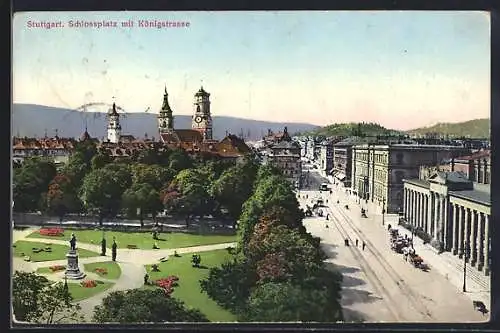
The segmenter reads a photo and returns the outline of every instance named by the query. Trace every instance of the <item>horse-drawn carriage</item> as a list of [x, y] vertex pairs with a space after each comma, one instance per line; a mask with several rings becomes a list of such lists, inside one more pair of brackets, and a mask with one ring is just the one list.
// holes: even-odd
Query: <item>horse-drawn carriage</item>
[[403, 248], [407, 247], [403, 240], [399, 239], [392, 241], [391, 244], [391, 249], [398, 253], [403, 253]]
[[421, 266], [423, 263], [423, 259], [419, 256], [415, 254], [409, 256], [409, 261], [413, 266], [417, 268]]

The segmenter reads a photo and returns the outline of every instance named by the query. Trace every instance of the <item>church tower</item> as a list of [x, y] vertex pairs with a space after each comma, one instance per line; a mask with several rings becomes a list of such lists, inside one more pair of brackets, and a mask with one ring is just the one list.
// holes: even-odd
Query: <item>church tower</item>
[[208, 93], [201, 87], [199, 91], [195, 95], [195, 99], [194, 103], [195, 111], [192, 117], [192, 129], [200, 132], [203, 136], [204, 140], [212, 140], [212, 121], [210, 109], [210, 99], [209, 101], [210, 94]]
[[171, 133], [174, 129], [173, 112], [169, 105], [168, 100], [168, 95], [166, 87], [165, 88], [164, 97], [162, 107], [159, 113], [158, 118], [158, 126], [160, 135], [163, 133]]
[[109, 142], [116, 143], [118, 143], [121, 135], [121, 126], [119, 120], [119, 115], [116, 109], [116, 106], [114, 102], [113, 105], [111, 109], [109, 109], [108, 114], [107, 138]]

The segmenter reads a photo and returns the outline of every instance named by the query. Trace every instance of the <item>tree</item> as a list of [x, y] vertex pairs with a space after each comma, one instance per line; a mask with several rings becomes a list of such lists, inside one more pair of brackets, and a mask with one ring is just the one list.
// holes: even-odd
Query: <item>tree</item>
[[103, 152], [101, 152], [97, 154], [91, 159], [91, 166], [92, 170], [98, 169], [103, 167], [108, 164], [113, 162], [112, 157], [107, 154]]
[[191, 217], [197, 215], [202, 216], [211, 210], [211, 199], [207, 191], [207, 180], [203, 178], [201, 174], [195, 169], [186, 169], [179, 172], [170, 185], [170, 189], [180, 193], [175, 198], [175, 206], [172, 206], [176, 212], [185, 216], [186, 225], [188, 228]]
[[80, 313], [80, 306], [71, 304], [72, 297], [68, 293], [63, 283], [60, 282], [56, 283], [51, 282], [45, 277], [31, 273], [16, 271], [13, 276], [12, 304], [16, 320], [47, 324], [54, 324], [64, 322], [83, 322], [84, 318]]
[[229, 310], [234, 313], [238, 313], [244, 309], [252, 287], [254, 286], [257, 279], [254, 268], [245, 260], [234, 260], [230, 262], [223, 263], [220, 267], [214, 267], [210, 269], [208, 276], [200, 281], [201, 291], [206, 292], [208, 296], [217, 302], [221, 306]]
[[212, 185], [211, 192], [214, 197], [222, 206], [228, 210], [229, 216], [233, 219], [234, 223], [233, 227], [235, 227], [236, 222], [242, 211], [243, 203], [251, 196], [253, 189], [252, 189], [256, 174], [256, 170], [248, 165], [238, 165], [225, 170], [222, 174]]
[[46, 197], [47, 205], [47, 211], [58, 216], [61, 222], [66, 213], [74, 211], [78, 211], [81, 205], [76, 193], [76, 190], [72, 184], [70, 178], [63, 174], [57, 174], [49, 185], [48, 190]]
[[162, 207], [162, 204], [160, 200], [160, 196], [157, 190], [147, 183], [135, 183], [123, 193], [122, 200], [122, 205], [126, 208], [134, 211], [138, 209], [141, 226], [142, 228], [144, 226], [143, 219], [144, 221], [144, 216], [150, 213], [155, 217], [158, 211], [160, 211]]
[[121, 206], [121, 199], [124, 192], [130, 185], [131, 181], [126, 169], [122, 167], [110, 164], [103, 168], [94, 170], [85, 176], [80, 192], [80, 197], [86, 208], [92, 210], [97, 210], [99, 217], [99, 224], [102, 225], [103, 218], [113, 216], [117, 214]]
[[176, 174], [183, 170], [190, 168], [194, 165], [192, 160], [183, 149], [175, 149], [170, 153], [169, 158], [169, 168], [173, 170]]
[[198, 310], [186, 308], [183, 302], [171, 297], [166, 296], [164, 291], [158, 288], [153, 290], [147, 290], [135, 289], [124, 291], [117, 291], [111, 293], [103, 299], [102, 304], [96, 307], [94, 314], [94, 320], [99, 323], [145, 323], [152, 322], [156, 323], [175, 322], [208, 322], [205, 316]]
[[157, 190], [159, 191], [163, 185], [169, 182], [173, 179], [173, 174], [171, 170], [165, 167], [158, 165], [150, 165], [144, 164], [136, 163], [131, 166], [132, 182], [135, 183], [145, 183], [149, 184]]
[[246, 310], [240, 314], [240, 320], [245, 321], [274, 322], [336, 322], [342, 319], [342, 312], [338, 301], [332, 304], [328, 291], [324, 288], [318, 289], [314, 289], [288, 283], [278, 283], [270, 282], [258, 286], [254, 289], [249, 298]]
[[[265, 272], [273, 265], [280, 268], [283, 272], [278, 278], [288, 275], [292, 278], [297, 281], [301, 280], [319, 270], [323, 264], [323, 260], [327, 258], [320, 247], [310, 243], [306, 238], [295, 229], [291, 229], [284, 225], [274, 225], [265, 220], [261, 220], [257, 225], [248, 245], [247, 258], [256, 263], [263, 271], [257, 275], [268, 277], [271, 276]], [[277, 254], [274, 257], [267, 254]]]
[[27, 158], [20, 168], [14, 170], [14, 174], [13, 181], [14, 185], [13, 196], [15, 203], [14, 210], [21, 212], [43, 210], [45, 205], [40, 205], [45, 201], [42, 200], [42, 195], [47, 192], [49, 184], [56, 174], [56, 168], [53, 162], [45, 158]]

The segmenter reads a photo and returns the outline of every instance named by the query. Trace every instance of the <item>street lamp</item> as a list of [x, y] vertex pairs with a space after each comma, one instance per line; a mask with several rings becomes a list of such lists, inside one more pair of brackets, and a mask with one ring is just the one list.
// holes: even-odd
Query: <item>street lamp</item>
[[383, 202], [382, 217], [382, 224], [384, 227], [385, 223], [385, 216], [384, 218], [385, 210], [385, 198], [383, 198]]
[[466, 292], [466, 262], [469, 251], [469, 244], [465, 242], [465, 239], [463, 245], [464, 249], [463, 258], [464, 256], [464, 261], [463, 268], [464, 266], [463, 277], [463, 292]]

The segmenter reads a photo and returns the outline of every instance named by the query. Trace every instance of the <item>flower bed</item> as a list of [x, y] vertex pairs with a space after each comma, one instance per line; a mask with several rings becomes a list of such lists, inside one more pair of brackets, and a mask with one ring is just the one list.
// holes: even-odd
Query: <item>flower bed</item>
[[157, 286], [161, 288], [165, 291], [165, 295], [168, 296], [173, 292], [173, 287], [178, 286], [177, 281], [180, 279], [176, 276], [170, 276], [166, 278], [162, 278], [155, 281], [154, 282]]
[[95, 272], [99, 274], [104, 274], [102, 275], [108, 274], [108, 272], [106, 268], [95, 268], [94, 271]]
[[85, 288], [93, 288], [97, 286], [97, 282], [94, 280], [86, 280], [81, 282], [81, 286]]
[[52, 236], [56, 237], [63, 236], [64, 232], [64, 229], [60, 228], [43, 228], [39, 230], [39, 234], [45, 236]]
[[60, 271], [65, 270], [66, 266], [60, 265], [56, 265], [54, 266], [50, 266], [49, 268], [52, 272], [56, 272]]

